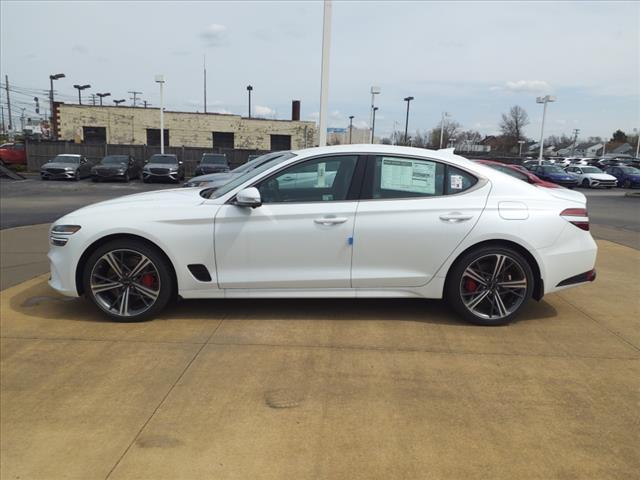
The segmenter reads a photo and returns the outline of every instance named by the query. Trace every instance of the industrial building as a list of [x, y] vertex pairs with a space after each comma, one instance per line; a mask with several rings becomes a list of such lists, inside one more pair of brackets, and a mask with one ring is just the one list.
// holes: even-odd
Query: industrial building
[[[292, 120], [279, 120], [243, 117], [239, 115], [229, 114], [164, 111], [164, 142], [166, 146], [212, 147], [267, 151], [297, 149], [311, 147], [316, 143], [316, 123], [311, 121], [300, 121], [300, 101], [292, 101]], [[151, 108], [116, 106], [101, 106], [55, 103], [53, 128], [55, 137], [61, 140], [90, 144], [118, 144], [160, 146], [160, 108]]]

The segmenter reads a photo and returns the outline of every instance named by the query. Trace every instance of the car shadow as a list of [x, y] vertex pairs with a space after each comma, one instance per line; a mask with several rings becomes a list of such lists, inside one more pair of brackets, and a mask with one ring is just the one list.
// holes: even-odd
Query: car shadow
[[[302, 320], [313, 321], [326, 320], [349, 321], [405, 321], [454, 326], [469, 326], [466, 322], [455, 314], [444, 301], [413, 298], [405, 299], [352, 299], [222, 299], [178, 300], [170, 304], [157, 318], [164, 320], [238, 320]], [[62, 296], [53, 291], [44, 280], [10, 298], [10, 305], [12, 310], [28, 316], [63, 321], [102, 322], [111, 322], [92, 303], [83, 298], [71, 298]], [[518, 323], [549, 319], [557, 316], [556, 309], [544, 300], [539, 302], [531, 301], [525, 306], [514, 323]]]

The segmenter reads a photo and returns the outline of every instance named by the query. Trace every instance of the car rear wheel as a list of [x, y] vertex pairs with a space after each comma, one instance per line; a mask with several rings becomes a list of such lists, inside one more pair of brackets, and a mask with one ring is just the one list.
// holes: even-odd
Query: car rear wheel
[[174, 284], [169, 265], [166, 260], [157, 249], [135, 240], [116, 240], [103, 245], [91, 254], [85, 266], [83, 274], [83, 285], [86, 296], [105, 314], [113, 320], [120, 322], [135, 322], [151, 319], [162, 310], [173, 296]]
[[466, 320], [472, 323], [487, 326], [495, 326], [508, 324], [514, 319], [520, 310], [532, 296], [534, 281], [531, 267], [523, 256], [511, 248], [494, 246], [487, 246], [468, 253], [457, 261], [449, 275], [445, 293], [450, 306]]

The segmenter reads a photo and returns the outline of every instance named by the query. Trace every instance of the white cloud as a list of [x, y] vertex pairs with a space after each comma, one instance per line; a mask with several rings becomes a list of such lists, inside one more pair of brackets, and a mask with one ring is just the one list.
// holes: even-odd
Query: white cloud
[[265, 117], [274, 116], [276, 111], [266, 106], [256, 105], [255, 104], [254, 111], [256, 116], [261, 117]]
[[211, 113], [226, 114], [232, 114], [234, 113], [224, 108], [218, 107], [217, 107], [210, 110]]
[[548, 92], [551, 90], [551, 86], [546, 81], [540, 80], [519, 80], [515, 81], [507, 81], [503, 86], [494, 86], [489, 90], [496, 91], [504, 91], [518, 93], [524, 92], [527, 93], [539, 93]]
[[226, 26], [218, 24], [211, 24], [204, 29], [199, 35], [207, 46], [217, 46], [221, 44], [225, 40], [226, 36]]

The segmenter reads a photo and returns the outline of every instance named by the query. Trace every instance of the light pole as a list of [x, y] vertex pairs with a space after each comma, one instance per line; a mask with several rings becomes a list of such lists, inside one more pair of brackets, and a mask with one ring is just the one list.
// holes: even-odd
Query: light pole
[[573, 134], [574, 132], [574, 141], [573, 141], [570, 155], [572, 158], [574, 154], [574, 150], [577, 144], [577, 140], [580, 129], [574, 129]]
[[348, 117], [350, 121], [349, 126], [349, 144], [353, 143], [352, 142], [352, 138], [353, 120], [354, 116], [352, 115]]
[[112, 95], [108, 92], [106, 93], [97, 93], [98, 98], [99, 96], [100, 102], [100, 106], [103, 106], [103, 98]]
[[327, 116], [328, 104], [329, 82], [330, 54], [331, 38], [332, 0], [324, 0], [323, 13], [322, 55], [321, 60], [321, 84], [320, 101], [319, 124], [319, 132], [318, 145], [321, 147], [326, 146], [327, 134]]
[[118, 105], [120, 104], [126, 101], [124, 100], [126, 99], [120, 99], [118, 100], [114, 99], [113, 101], [116, 106], [120, 106]]
[[375, 107], [371, 110], [373, 110], [372, 115], [372, 121], [371, 138], [371, 142], [372, 144], [374, 143], [375, 121], [376, 113], [378, 109], [378, 107]]
[[519, 148], [519, 157], [523, 156], [522, 155], [522, 150], [523, 144], [526, 142], [523, 140], [518, 140]]
[[160, 138], [161, 154], [164, 154], [164, 117], [163, 113], [164, 108], [163, 97], [163, 87], [165, 82], [164, 75], [158, 73], [155, 77], [155, 82], [159, 83], [160, 89]]
[[446, 118], [450, 116], [449, 113], [443, 111], [441, 119], [441, 124], [440, 141], [439, 148], [442, 149], [443, 139], [444, 130], [444, 126]]
[[53, 125], [54, 123], [54, 98], [53, 85], [53, 81], [58, 79], [65, 78], [65, 73], [60, 73], [58, 74], [54, 74], [49, 76], [50, 80], [50, 109], [51, 121], [50, 123], [51, 127], [51, 131], [55, 134], [56, 130]]
[[84, 85], [80, 85], [76, 84], [76, 85], [72, 86], [78, 90], [78, 92], [79, 104], [82, 105], [81, 96], [81, 91], [87, 89], [91, 87], [92, 86], [88, 84]]
[[409, 115], [410, 101], [414, 100], [414, 96], [408, 96], [410, 97], [405, 97], [404, 99], [407, 103], [406, 120], [405, 125], [404, 140], [405, 146], [408, 142], [408, 127]]
[[637, 160], [639, 158], [640, 150], [640, 131], [636, 128], [633, 129], [633, 130], [637, 137], [636, 152], [635, 156]]
[[375, 106], [375, 95], [381, 94], [381, 90], [379, 86], [371, 86], [370, 90], [371, 96], [370, 114], [369, 121], [369, 130], [371, 130], [373, 114], [373, 110]]
[[542, 165], [544, 145], [544, 137], [543, 139], [544, 132], [544, 128], [547, 106], [548, 102], [556, 102], [556, 97], [554, 96], [547, 95], [543, 97], [536, 97], [536, 103], [544, 104], [542, 121], [541, 128], [541, 133], [539, 147], [539, 155], [538, 164]]
[[246, 89], [248, 92], [248, 118], [251, 118], [251, 93], [253, 89], [254, 88], [250, 85], [249, 84], [246, 88]]

